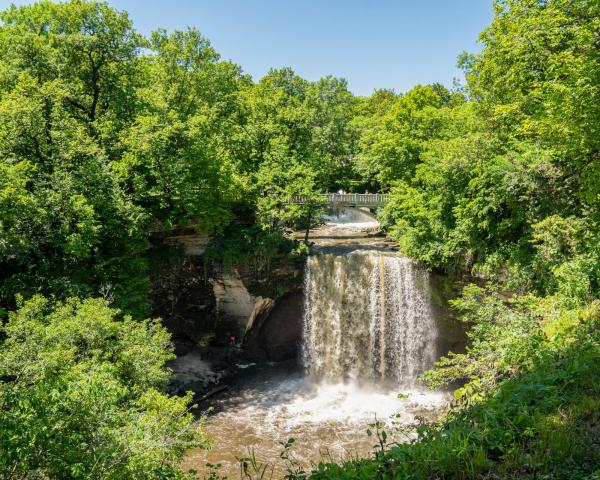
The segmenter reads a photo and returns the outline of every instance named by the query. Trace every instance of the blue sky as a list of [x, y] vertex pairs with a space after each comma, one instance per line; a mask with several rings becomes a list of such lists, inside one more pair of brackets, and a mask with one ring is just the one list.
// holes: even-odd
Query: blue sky
[[[489, 24], [492, 18], [492, 0], [168, 0], [108, 0], [117, 9], [128, 11], [138, 30], [145, 34], [158, 27], [170, 29], [196, 26], [224, 57], [237, 63], [256, 80], [273, 67], [289, 66], [302, 76], [312, 81], [328, 74], [348, 79], [350, 90], [359, 95], [368, 95], [378, 88], [390, 88], [402, 93], [417, 84], [436, 82], [451, 86], [454, 77], [463, 78], [456, 66], [456, 56], [463, 51], [475, 52], [480, 50], [477, 40], [479, 32]], [[0, 0], [0, 6], [5, 7], [12, 2]], [[20, 0], [13, 3], [22, 4], [31, 2]]]

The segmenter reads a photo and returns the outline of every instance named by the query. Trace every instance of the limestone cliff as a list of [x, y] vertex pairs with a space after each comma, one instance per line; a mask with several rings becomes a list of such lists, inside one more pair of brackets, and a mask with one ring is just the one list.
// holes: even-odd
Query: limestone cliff
[[302, 289], [304, 258], [282, 256], [266, 262], [251, 262], [229, 265], [207, 258], [203, 254], [208, 241], [205, 235], [186, 234], [155, 240], [152, 252], [152, 285], [150, 298], [155, 316], [161, 317], [176, 339], [204, 344], [225, 345], [232, 334], [240, 341], [247, 356], [255, 360], [283, 360], [294, 358], [298, 353], [298, 343], [301, 330], [302, 312]]

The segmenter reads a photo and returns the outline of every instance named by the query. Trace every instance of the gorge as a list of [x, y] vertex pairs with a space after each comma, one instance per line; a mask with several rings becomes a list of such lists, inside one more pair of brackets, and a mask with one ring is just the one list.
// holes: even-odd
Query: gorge
[[[325, 459], [341, 460], [350, 456], [364, 456], [372, 449], [373, 439], [365, 434], [368, 426], [377, 420], [407, 424], [415, 421], [416, 416], [432, 417], [448, 403], [449, 393], [428, 391], [416, 379], [449, 349], [460, 350], [463, 335], [457, 322], [449, 317], [441, 299], [439, 281], [421, 265], [400, 255], [381, 237], [372, 234], [379, 226], [370, 214], [357, 209], [342, 209], [324, 218], [325, 223], [310, 234], [313, 245], [304, 270], [303, 303], [301, 310], [291, 309], [271, 327], [296, 332], [299, 319], [302, 327], [297, 333], [299, 348], [296, 355], [282, 362], [247, 361], [238, 365], [238, 373], [229, 388], [203, 403], [202, 408], [214, 408], [208, 415], [205, 428], [216, 444], [211, 451], [200, 449], [191, 451], [184, 462], [185, 467], [208, 473], [206, 463], [221, 465], [220, 473], [232, 478], [239, 475], [239, 458], [254, 454], [259, 461], [269, 463], [279, 473], [284, 473], [284, 463], [279, 456], [283, 442], [294, 437], [293, 459], [303, 466]], [[264, 326], [270, 322], [268, 314]]]
[[15, 0], [0, 7], [0, 479], [209, 480], [284, 478], [291, 480], [492, 480], [600, 480], [600, 2], [596, 0], [495, 0], [452, 2], [299, 2], [138, 2], [131, 0]]

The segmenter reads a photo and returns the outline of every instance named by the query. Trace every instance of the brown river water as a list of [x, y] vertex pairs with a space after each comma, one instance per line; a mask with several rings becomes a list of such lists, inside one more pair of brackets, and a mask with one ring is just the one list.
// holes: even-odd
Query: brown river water
[[[239, 459], [253, 454], [260, 464], [269, 464], [265, 478], [280, 478], [289, 466], [289, 460], [281, 459], [282, 443], [291, 438], [296, 439], [289, 455], [294, 465], [306, 468], [321, 461], [335, 461], [372, 455], [376, 439], [367, 435], [367, 428], [378, 419], [387, 423], [389, 432], [402, 425], [414, 424], [418, 416], [430, 418], [438, 414], [450, 401], [449, 393], [428, 391], [416, 379], [463, 337], [460, 329], [445, 313], [436, 298], [430, 273], [416, 263], [399, 255], [383, 238], [371, 234], [379, 226], [372, 217], [356, 209], [347, 209], [325, 218], [326, 224], [312, 232], [313, 251], [307, 260], [304, 288], [305, 299], [302, 356], [298, 361], [279, 364], [241, 365], [245, 375], [227, 391], [210, 399], [213, 411], [208, 414], [205, 430], [214, 442], [212, 450], [190, 450], [182, 466], [197, 471], [200, 479], [208, 476], [213, 468], [206, 466], [220, 464], [217, 474], [232, 479], [242, 478]], [[394, 440], [405, 441], [407, 437], [399, 433]]]

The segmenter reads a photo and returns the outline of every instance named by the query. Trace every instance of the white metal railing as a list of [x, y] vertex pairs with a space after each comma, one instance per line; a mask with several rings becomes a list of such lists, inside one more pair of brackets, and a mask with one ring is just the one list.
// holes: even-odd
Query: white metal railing
[[[337, 206], [380, 206], [385, 204], [389, 199], [389, 194], [350, 194], [326, 193], [322, 195], [323, 199], [323, 203], [330, 205]], [[293, 196], [289, 202], [293, 204], [302, 204], [306, 203], [307, 199], [305, 196]]]

